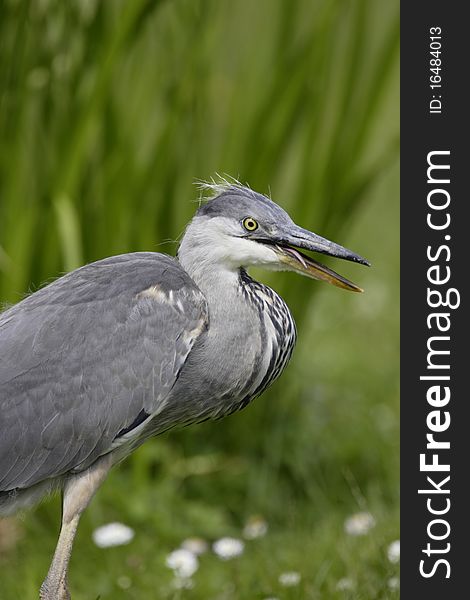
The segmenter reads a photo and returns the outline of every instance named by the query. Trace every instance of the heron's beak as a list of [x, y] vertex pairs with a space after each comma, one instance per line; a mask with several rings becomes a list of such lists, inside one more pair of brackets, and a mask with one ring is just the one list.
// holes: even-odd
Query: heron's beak
[[339, 245], [300, 227], [296, 227], [293, 232], [276, 240], [273, 245], [278, 255], [281, 264], [291, 270], [315, 279], [325, 281], [341, 288], [357, 292], [363, 292], [361, 288], [326, 266], [301, 252], [299, 248], [320, 253], [369, 266], [369, 262], [360, 256]]

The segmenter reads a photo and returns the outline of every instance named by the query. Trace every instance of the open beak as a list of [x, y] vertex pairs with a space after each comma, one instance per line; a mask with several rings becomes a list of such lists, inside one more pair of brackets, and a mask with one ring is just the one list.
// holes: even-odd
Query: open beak
[[361, 288], [324, 265], [303, 253], [299, 249], [303, 249], [316, 252], [369, 266], [369, 262], [360, 256], [339, 245], [300, 227], [295, 226], [295, 230], [284, 236], [270, 242], [277, 253], [281, 264], [291, 270], [317, 280], [325, 281], [341, 288], [356, 292], [363, 292]]

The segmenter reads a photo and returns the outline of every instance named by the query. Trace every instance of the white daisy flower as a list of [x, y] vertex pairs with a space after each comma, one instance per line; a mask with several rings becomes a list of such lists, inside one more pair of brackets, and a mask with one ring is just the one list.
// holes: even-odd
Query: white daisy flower
[[117, 578], [117, 584], [121, 589], [126, 590], [130, 588], [132, 584], [132, 580], [127, 576], [126, 575], [122, 575]]
[[282, 573], [279, 577], [279, 582], [282, 586], [287, 587], [291, 587], [296, 586], [300, 583], [301, 579], [300, 573], [293, 571], [289, 571], [291, 572], [286, 572]]
[[166, 558], [166, 566], [173, 570], [177, 579], [189, 579], [197, 570], [199, 565], [197, 557], [193, 553], [186, 549], [180, 548], [170, 553]]
[[350, 578], [344, 577], [337, 581], [336, 588], [339, 591], [349, 591], [354, 589], [355, 585], [354, 586], [354, 581]]
[[134, 530], [122, 523], [114, 522], [99, 527], [93, 531], [92, 536], [94, 542], [99, 548], [104, 548], [122, 545], [129, 543], [134, 538]]
[[344, 523], [344, 528], [346, 533], [353, 536], [358, 536], [367, 534], [375, 525], [375, 520], [373, 516], [368, 512], [359, 512], [347, 518]]
[[220, 558], [224, 560], [228, 560], [232, 558], [236, 557], [242, 554], [244, 550], [244, 544], [241, 540], [234, 538], [229, 537], [225, 537], [218, 540], [214, 543], [212, 547], [215, 554]]
[[191, 552], [197, 556], [202, 554], [208, 551], [209, 545], [204, 539], [196, 537], [191, 537], [193, 538], [188, 538], [182, 542], [181, 547], [182, 548]]
[[243, 536], [249, 540], [265, 536], [268, 530], [268, 524], [262, 517], [258, 516], [253, 516], [248, 519], [245, 525], [243, 531]]
[[390, 562], [395, 564], [399, 562], [400, 560], [400, 540], [395, 540], [388, 546], [387, 553], [388, 558]]
[[394, 590], [398, 590], [400, 587], [400, 581], [398, 577], [395, 576], [391, 578], [387, 582], [389, 589]]

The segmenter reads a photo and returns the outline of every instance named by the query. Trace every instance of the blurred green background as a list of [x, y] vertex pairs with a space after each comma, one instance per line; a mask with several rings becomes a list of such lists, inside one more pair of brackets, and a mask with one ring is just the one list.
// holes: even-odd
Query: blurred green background
[[[283, 205], [296, 222], [369, 258], [373, 269], [343, 263], [334, 267], [367, 290], [361, 296], [290, 274], [254, 273], [284, 295], [298, 324], [299, 342], [291, 364], [276, 385], [246, 410], [227, 419], [171, 433], [148, 442], [109, 477], [83, 517], [72, 557], [70, 580], [73, 598], [234, 600], [239, 599], [380, 599], [397, 597], [397, 565], [387, 558], [387, 546], [398, 537], [398, 279], [399, 275], [398, 188], [398, 107], [399, 5], [388, 0], [128, 0], [31, 0], [0, 0], [0, 299], [10, 304], [62, 272], [108, 255], [141, 250], [176, 253], [176, 241], [197, 205], [196, 179], [208, 179], [218, 173], [234, 176]], [[52, 555], [59, 525], [60, 505], [57, 497], [32, 512], [0, 524], [0, 599], [34, 598]], [[210, 552], [202, 556], [191, 589], [177, 589], [164, 558], [187, 537], [200, 536], [210, 543], [226, 535], [242, 538], [244, 523], [256, 514], [268, 524], [267, 535], [247, 542], [243, 556], [224, 562]], [[121, 521], [136, 530], [134, 540], [126, 546], [101, 550], [92, 543], [91, 531], [109, 521]], [[376, 525], [362, 535], [347, 534], [344, 520], [359, 512], [371, 513]], [[293, 570], [301, 575], [298, 585], [283, 587], [278, 576]]]

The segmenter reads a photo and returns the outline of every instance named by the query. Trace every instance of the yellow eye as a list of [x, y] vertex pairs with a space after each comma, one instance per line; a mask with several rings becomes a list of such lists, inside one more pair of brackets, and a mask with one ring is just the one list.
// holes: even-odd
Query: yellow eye
[[246, 230], [250, 232], [254, 231], [258, 228], [258, 224], [252, 217], [248, 217], [243, 220], [243, 225]]

